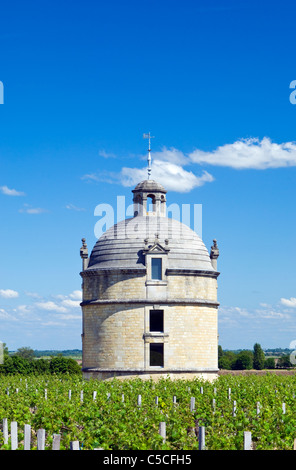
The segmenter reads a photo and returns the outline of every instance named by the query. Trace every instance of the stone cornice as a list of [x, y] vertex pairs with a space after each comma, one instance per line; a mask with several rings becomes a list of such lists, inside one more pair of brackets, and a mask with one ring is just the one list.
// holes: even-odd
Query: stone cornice
[[192, 276], [209, 277], [217, 278], [220, 274], [220, 273], [216, 271], [198, 270], [187, 269], [177, 268], [167, 268], [166, 274], [169, 276], [170, 275], [184, 275], [188, 276], [188, 275]]
[[[90, 277], [94, 276], [105, 275], [106, 273], [111, 274], [117, 273], [124, 274], [139, 274], [146, 275], [146, 267], [142, 266], [144, 267], [130, 268], [121, 267], [107, 268], [87, 269], [84, 271], [80, 272], [81, 277]], [[199, 270], [176, 268], [166, 268], [166, 276], [175, 275], [191, 276], [208, 277], [216, 278], [221, 274], [216, 271]]]
[[173, 369], [175, 368], [166, 369], [162, 367], [158, 367], [147, 369], [142, 368], [136, 369], [122, 368], [110, 369], [91, 367], [84, 367], [81, 372], [93, 372], [118, 373], [124, 373], [128, 374], [130, 373], [141, 374], [141, 373], [145, 374], [162, 373], [163, 375], [171, 373], [215, 373], [219, 372], [219, 368], [196, 368], [198, 369], [192, 368], [179, 368]]
[[202, 306], [202, 305], [214, 307], [218, 307], [220, 302], [203, 299], [156, 299], [158, 298], [150, 299], [132, 299], [126, 298], [128, 299], [97, 299], [86, 301], [84, 301], [80, 304], [83, 308], [84, 306], [101, 305], [108, 305], [112, 304], [116, 305], [120, 304], [139, 305], [156, 305], [154, 304], [161, 305], [197, 305]]
[[88, 277], [97, 276], [101, 275], [118, 273], [123, 274], [139, 274], [146, 275], [146, 267], [133, 268], [117, 267], [115, 268], [106, 268], [90, 269], [80, 272], [81, 277]]

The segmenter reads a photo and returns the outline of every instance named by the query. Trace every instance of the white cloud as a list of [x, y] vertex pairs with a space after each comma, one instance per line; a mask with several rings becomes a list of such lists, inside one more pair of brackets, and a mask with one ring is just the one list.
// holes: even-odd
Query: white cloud
[[81, 300], [76, 300], [66, 299], [62, 301], [62, 304], [63, 306], [73, 308], [71, 307], [77, 308], [75, 307], [80, 307], [80, 304]]
[[82, 298], [82, 291], [78, 290], [74, 290], [69, 296], [70, 298], [76, 300], [80, 300], [81, 302]]
[[17, 308], [17, 310], [23, 314], [31, 313], [32, 309], [32, 306], [24, 305], [19, 305]]
[[[185, 193], [208, 182], [214, 181], [214, 177], [205, 170], [200, 174], [195, 174], [194, 167], [203, 165], [220, 166], [233, 168], [238, 170], [249, 169], [263, 170], [273, 168], [279, 168], [296, 166], [296, 142], [288, 142], [278, 143], [272, 142], [270, 138], [265, 137], [260, 140], [259, 138], [253, 138], [241, 139], [229, 144], [225, 144], [211, 151], [205, 151], [196, 149], [186, 154], [178, 149], [172, 148], [168, 149], [164, 147], [161, 151], [155, 152], [151, 152], [152, 162], [152, 169], [151, 178], [156, 180], [163, 184], [167, 190]], [[147, 179], [147, 165], [143, 168], [137, 168], [123, 167], [119, 173], [104, 171], [97, 173], [84, 175], [81, 179], [112, 183], [118, 183], [128, 187], [134, 186], [141, 181]], [[148, 157], [143, 155], [137, 158], [145, 161]], [[191, 166], [191, 170], [184, 169], [187, 166]]]
[[226, 144], [213, 151], [207, 152], [197, 149], [188, 155], [190, 160], [194, 163], [218, 166], [225, 166], [237, 169], [261, 169], [276, 168], [296, 166], [296, 142], [286, 142], [278, 144], [271, 141], [268, 137], [264, 137], [261, 141], [257, 138], [242, 139], [230, 144]]
[[63, 306], [59, 305], [52, 301], [46, 301], [42, 302], [37, 302], [35, 305], [42, 310], [59, 312], [63, 313], [69, 311]]
[[284, 313], [280, 310], [276, 310], [275, 308], [263, 308], [255, 310], [256, 316], [256, 318], [269, 319], [289, 319], [290, 317], [290, 315], [286, 313]]
[[9, 196], [25, 196], [25, 193], [20, 191], [14, 190], [16, 189], [11, 189], [6, 186], [0, 186], [0, 190], [2, 193], [3, 194]]
[[81, 314], [77, 315], [76, 315], [69, 313], [67, 314], [63, 314], [58, 317], [62, 320], [77, 320], [81, 321]]
[[65, 207], [66, 209], [71, 210], [78, 212], [84, 211], [86, 210], [85, 208], [81, 208], [76, 206], [72, 204], [67, 204]]
[[34, 305], [41, 309], [53, 312], [64, 313], [69, 312], [69, 309], [76, 308], [80, 307], [80, 304], [82, 300], [82, 292], [79, 290], [73, 290], [69, 295], [59, 294], [52, 296], [56, 301], [49, 300], [45, 300], [41, 302], [36, 302]]
[[17, 291], [9, 289], [0, 289], [0, 296], [4, 298], [15, 298], [19, 296], [19, 293]]
[[281, 298], [281, 303], [286, 306], [292, 308], [296, 308], [296, 298], [291, 297], [290, 299]]
[[117, 156], [115, 154], [107, 152], [104, 150], [100, 150], [99, 152], [99, 156], [100, 156], [106, 159], [113, 158], [117, 158]]
[[[190, 191], [196, 187], [200, 187], [206, 183], [214, 181], [214, 177], [205, 170], [200, 175], [196, 175], [193, 171], [189, 171], [183, 168], [183, 166], [192, 165], [191, 159], [181, 151], [174, 148], [168, 149], [164, 147], [161, 151], [152, 153], [152, 169], [151, 178], [164, 185], [167, 190], [185, 193]], [[131, 187], [146, 179], [147, 179], [147, 166], [140, 168], [123, 167], [120, 172], [109, 172], [104, 170], [97, 173], [83, 175], [82, 179], [113, 184], [121, 184], [126, 187]], [[141, 161], [147, 159], [147, 155], [138, 157]]]
[[41, 297], [38, 293], [32, 292], [25, 292], [26, 295], [33, 298], [40, 299]]
[[[152, 167], [151, 179], [153, 179], [164, 185], [165, 188], [169, 191], [174, 191], [184, 193], [188, 192], [195, 188], [203, 185], [207, 182], [212, 182], [215, 178], [204, 170], [200, 176], [195, 175], [192, 171], [187, 171], [180, 165], [162, 160], [153, 160]], [[121, 182], [123, 185], [129, 187], [134, 186], [141, 181], [147, 179], [147, 168], [140, 169], [134, 168], [122, 168], [120, 176]]]
[[0, 309], [0, 319], [3, 320], [15, 321], [17, 319], [5, 310], [1, 308]]
[[24, 207], [20, 209], [19, 210], [20, 213], [35, 214], [40, 214], [46, 212], [47, 212], [47, 210], [42, 208], [37, 207], [37, 208], [32, 207], [27, 204], [24, 204]]
[[68, 308], [73, 308], [80, 307], [80, 304], [82, 300], [82, 291], [78, 290], [74, 290], [73, 292], [68, 295], [59, 294], [54, 296], [54, 298], [60, 301], [61, 301], [61, 305]]

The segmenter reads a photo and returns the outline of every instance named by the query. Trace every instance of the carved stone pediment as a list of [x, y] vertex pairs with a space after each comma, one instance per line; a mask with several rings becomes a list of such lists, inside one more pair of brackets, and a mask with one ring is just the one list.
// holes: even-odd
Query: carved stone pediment
[[154, 254], [161, 254], [166, 255], [170, 251], [168, 248], [164, 247], [158, 242], [157, 242], [152, 245], [148, 246], [149, 245], [145, 245], [145, 250], [144, 248], [143, 252], [145, 255]]

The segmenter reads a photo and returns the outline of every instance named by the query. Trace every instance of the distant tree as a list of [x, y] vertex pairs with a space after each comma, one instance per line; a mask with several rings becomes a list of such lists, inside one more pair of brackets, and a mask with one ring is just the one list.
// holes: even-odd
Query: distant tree
[[232, 362], [230, 358], [226, 356], [223, 356], [219, 359], [218, 364], [219, 369], [230, 370], [232, 369]]
[[22, 357], [15, 355], [10, 357], [9, 357], [5, 360], [2, 371], [6, 374], [24, 374], [24, 375], [32, 373], [32, 372], [34, 368], [31, 361]]
[[265, 356], [260, 344], [256, 343], [254, 346], [253, 353], [253, 365], [254, 369], [258, 370], [262, 370], [264, 367]]
[[246, 350], [244, 350], [239, 353], [238, 354], [232, 368], [236, 370], [248, 370], [252, 369], [253, 365], [253, 355], [252, 351]]
[[218, 361], [223, 355], [223, 350], [221, 345], [218, 345]]
[[228, 370], [232, 369], [234, 363], [236, 359], [236, 354], [232, 351], [222, 351], [222, 355], [220, 355], [220, 357], [218, 353], [218, 367], [221, 369], [225, 369]]
[[34, 350], [29, 347], [21, 347], [16, 351], [15, 355], [29, 360], [33, 360], [34, 356]]
[[264, 368], [267, 369], [275, 369], [276, 365], [275, 367], [275, 359], [271, 357], [269, 358], [267, 358], [264, 363]]
[[66, 358], [61, 355], [51, 358], [50, 362], [49, 369], [51, 373], [68, 373], [72, 374], [75, 373], [79, 373], [81, 372], [81, 368], [75, 360], [71, 358]]
[[282, 368], [287, 368], [292, 367], [292, 363], [290, 361], [290, 356], [288, 355], [283, 355], [283, 356], [279, 358], [277, 363], [277, 367]]
[[34, 371], [36, 374], [43, 373], [49, 373], [50, 371], [50, 363], [49, 359], [39, 358], [41, 359], [36, 359], [34, 362]]

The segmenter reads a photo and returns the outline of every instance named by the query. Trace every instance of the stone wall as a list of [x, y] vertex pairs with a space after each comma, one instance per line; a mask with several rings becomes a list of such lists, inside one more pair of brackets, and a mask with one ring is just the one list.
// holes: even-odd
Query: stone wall
[[115, 304], [94, 304], [83, 307], [83, 367], [96, 367], [106, 369], [119, 369], [123, 368], [145, 370], [150, 369], [149, 362], [149, 346], [151, 342], [164, 343], [164, 369], [217, 369], [218, 334], [217, 329], [217, 308], [213, 307], [192, 305], [176, 305], [172, 306], [158, 305], [156, 307], [164, 310], [164, 333], [149, 333], [149, 311], [154, 306]]
[[[211, 374], [218, 370], [217, 291], [217, 281], [215, 277], [190, 274], [182, 275], [180, 273], [166, 276], [158, 285], [154, 283], [153, 288], [147, 285], [145, 270], [132, 272], [107, 270], [83, 274], [83, 332], [82, 337], [83, 345], [83, 368], [86, 369], [85, 377], [93, 374], [107, 378], [113, 374], [120, 375], [146, 374], [169, 373], [177, 377], [187, 370], [189, 374]], [[164, 343], [164, 368], [150, 367], [150, 344], [154, 343]], [[155, 333], [149, 331], [149, 313], [151, 309], [164, 310], [164, 331]]]
[[[106, 271], [98, 271], [96, 275], [89, 275], [84, 278], [83, 287], [83, 300], [87, 301], [99, 299], [128, 299], [145, 299], [147, 295], [146, 284], [145, 286], [146, 274], [145, 270], [138, 272], [135, 271], [130, 273], [126, 272], [106, 270]], [[190, 274], [179, 275], [167, 275], [163, 281], [153, 281], [153, 291], [156, 298], [160, 289], [163, 293], [160, 298], [173, 299], [203, 299], [213, 301], [217, 301], [217, 278]]]

